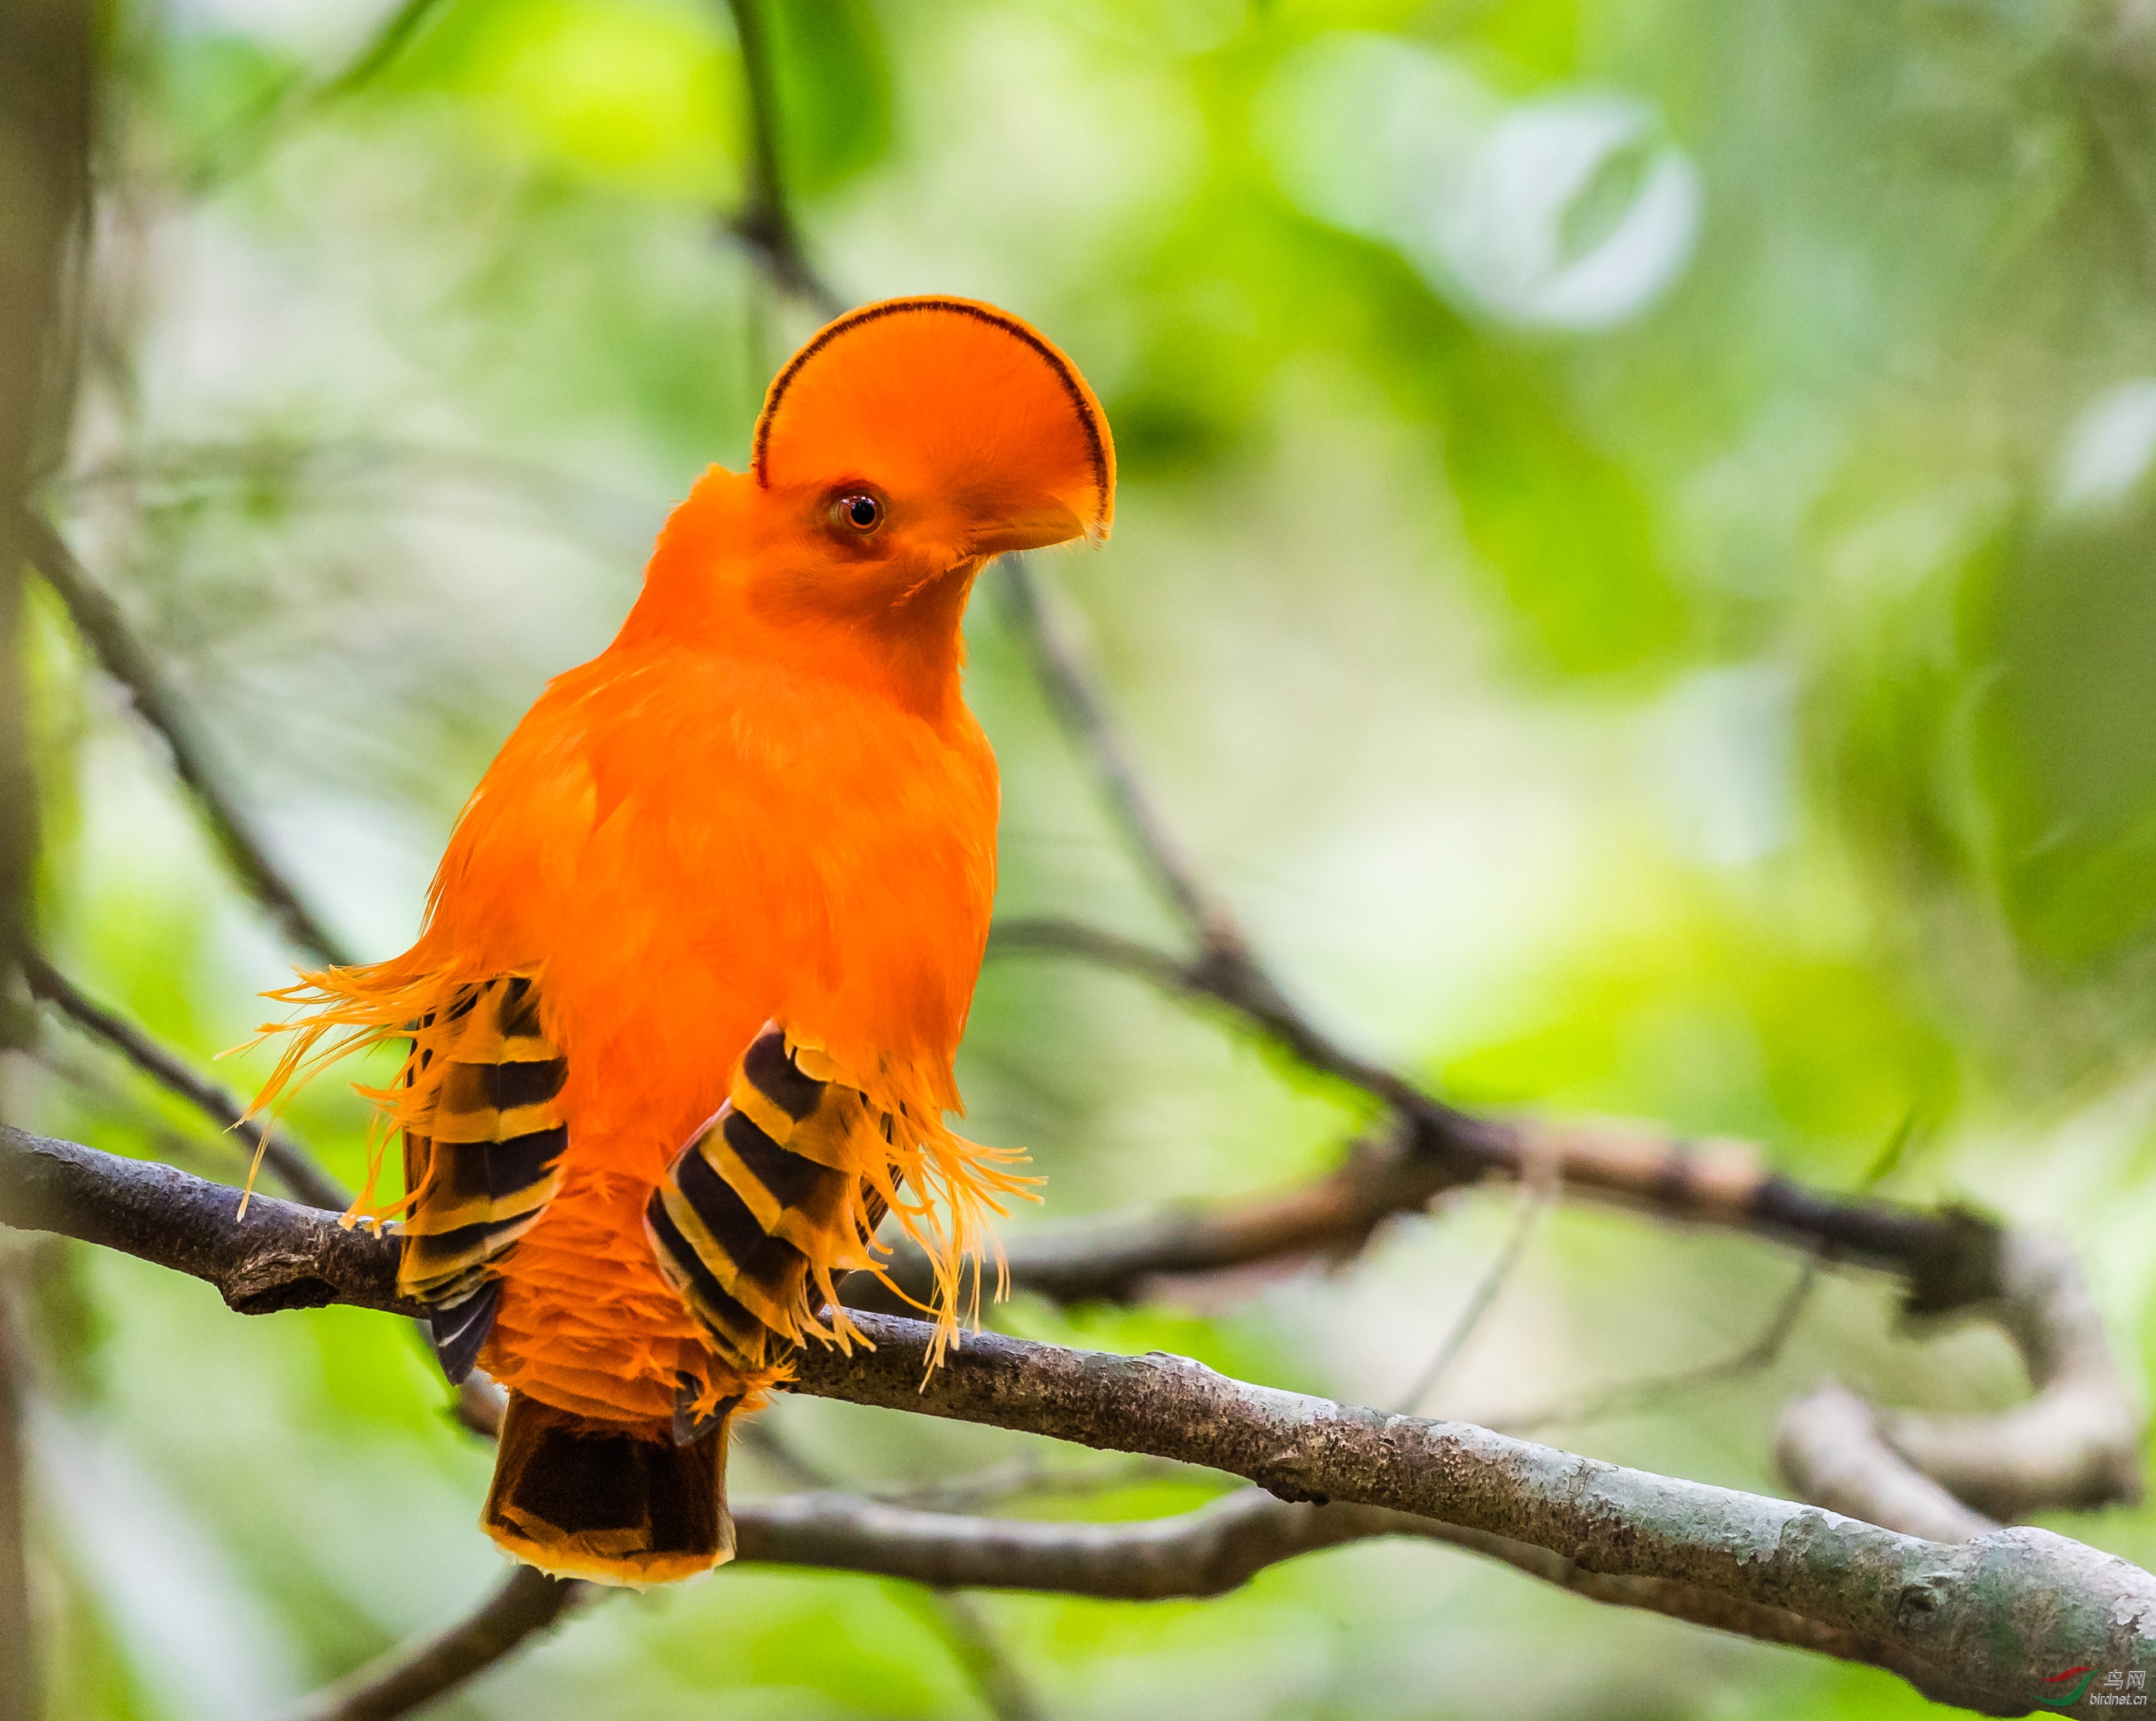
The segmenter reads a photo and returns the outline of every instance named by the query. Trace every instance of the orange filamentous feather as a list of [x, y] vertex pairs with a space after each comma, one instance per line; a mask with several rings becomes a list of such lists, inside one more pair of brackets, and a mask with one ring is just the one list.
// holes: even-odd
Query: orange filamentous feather
[[[354, 1050], [408, 1040], [398, 1080], [370, 1094], [384, 1133], [404, 1131], [409, 1187], [400, 1202], [377, 1202], [372, 1174], [355, 1217], [404, 1214], [433, 1264], [408, 1287], [441, 1303], [435, 1337], [453, 1373], [473, 1357], [526, 1406], [485, 1522], [516, 1557], [583, 1576], [661, 1582], [725, 1557], [722, 1466], [662, 1456], [757, 1405], [803, 1338], [844, 1345], [860, 1337], [838, 1306], [835, 1275], [887, 1259], [871, 1234], [887, 1214], [932, 1262], [938, 1353], [977, 1309], [991, 1218], [1028, 1188], [1013, 1153], [964, 1141], [944, 1121], [961, 1107], [952, 1067], [989, 926], [998, 792], [992, 752], [960, 694], [961, 617], [978, 571], [998, 552], [1106, 535], [1114, 456], [1100, 407], [1068, 361], [1015, 317], [966, 301], [916, 299], [866, 307], [825, 329], [773, 385], [747, 474], [711, 469], [665, 524], [634, 610], [606, 652], [556, 680], [512, 733], [464, 810], [434, 880], [419, 941], [391, 962], [310, 974], [274, 997], [296, 1009], [262, 1105]], [[845, 1094], [844, 1123], [800, 1133], [767, 1096]], [[578, 1477], [641, 1477], [598, 1504]]]
[[444, 973], [410, 974], [398, 961], [349, 968], [326, 968], [300, 974], [298, 984], [263, 994], [299, 1012], [283, 1022], [263, 1025], [261, 1037], [286, 1036], [284, 1050], [250, 1109], [255, 1112], [274, 1110], [294, 1091], [331, 1064], [401, 1040], [410, 1044], [397, 1078], [387, 1087], [353, 1087], [376, 1107], [367, 1178], [345, 1220], [379, 1223], [401, 1215], [418, 1191], [385, 1205], [375, 1199], [387, 1137], [403, 1128], [420, 1109], [424, 1092], [417, 1085], [418, 1072], [442, 1031], [423, 1025], [444, 1018], [464, 983]]

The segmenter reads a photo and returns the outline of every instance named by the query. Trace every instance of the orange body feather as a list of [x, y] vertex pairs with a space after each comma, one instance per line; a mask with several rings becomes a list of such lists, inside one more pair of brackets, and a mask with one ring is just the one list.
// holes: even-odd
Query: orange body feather
[[[998, 552], [1106, 532], [1113, 460], [1100, 408], [1067, 360], [1014, 317], [965, 301], [911, 300], [867, 307], [827, 328], [773, 385], [749, 473], [711, 470], [666, 523], [633, 613], [604, 654], [557, 680], [516, 728], [470, 800], [437, 872], [419, 941], [388, 963], [311, 974], [282, 996], [305, 1006], [275, 1087], [358, 1043], [410, 1040], [403, 1080], [377, 1098], [408, 1142], [407, 1289], [444, 1307], [470, 1310], [479, 1363], [514, 1395], [488, 1528], [515, 1553], [552, 1569], [623, 1581], [665, 1580], [725, 1558], [721, 1436], [700, 1431], [783, 1377], [788, 1349], [805, 1336], [845, 1339], [832, 1276], [875, 1261], [869, 1235], [887, 1209], [936, 1260], [945, 1331], [958, 1312], [961, 1261], [981, 1245], [985, 1212], [1019, 1186], [1004, 1154], [959, 1140], [942, 1121], [960, 1103], [952, 1070], [990, 921], [998, 788], [990, 747], [960, 696], [961, 616], [978, 570]], [[802, 1123], [777, 1102], [796, 1088], [821, 1108]], [[585, 1496], [644, 1491], [619, 1511]]]

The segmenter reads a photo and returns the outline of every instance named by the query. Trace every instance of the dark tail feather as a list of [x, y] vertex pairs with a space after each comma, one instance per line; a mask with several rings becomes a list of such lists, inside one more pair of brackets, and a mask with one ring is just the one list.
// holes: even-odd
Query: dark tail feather
[[732, 1558], [735, 1538], [724, 1492], [726, 1430], [722, 1423], [690, 1444], [676, 1445], [669, 1425], [634, 1426], [593, 1421], [512, 1392], [501, 1432], [496, 1467], [481, 1524], [497, 1543], [517, 1559], [552, 1574], [609, 1584], [635, 1585], [670, 1582], [699, 1574]]
[[452, 1385], [462, 1385], [474, 1370], [478, 1354], [492, 1328], [501, 1296], [501, 1282], [492, 1279], [458, 1302], [431, 1308], [429, 1318], [430, 1335], [445, 1375]]

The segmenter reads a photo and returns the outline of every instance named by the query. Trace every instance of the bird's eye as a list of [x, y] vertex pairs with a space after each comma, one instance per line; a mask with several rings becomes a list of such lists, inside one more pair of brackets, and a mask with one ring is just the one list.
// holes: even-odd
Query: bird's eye
[[864, 493], [857, 493], [841, 498], [835, 506], [834, 514], [839, 522], [860, 532], [865, 533], [872, 531], [880, 524], [883, 516], [882, 505], [875, 496]]

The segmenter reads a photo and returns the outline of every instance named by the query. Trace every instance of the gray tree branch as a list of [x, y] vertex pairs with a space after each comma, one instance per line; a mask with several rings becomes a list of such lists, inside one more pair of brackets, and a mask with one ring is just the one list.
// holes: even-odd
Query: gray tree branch
[[[1784, 1473], [1797, 1494], [1878, 1523], [1941, 1541], [1962, 1541], [1997, 1527], [1975, 1505], [2005, 1514], [2047, 1505], [2092, 1505], [2138, 1497], [2143, 1420], [2117, 1369], [2100, 1321], [2066, 1251], [1948, 1215], [1947, 1236], [1976, 1254], [1977, 1265], [1931, 1266], [1928, 1280], [1912, 1274], [1917, 1301], [1947, 1303], [2001, 1321], [2022, 1350], [2037, 1393], [2029, 1404], [1997, 1417], [1883, 1416], [1840, 1389], [1828, 1388], [1790, 1406], [1778, 1447]], [[1414, 1161], [1404, 1154], [1388, 1167], [1364, 1154], [1328, 1179], [1275, 1203], [1137, 1231], [1153, 1271], [1185, 1271], [1327, 1244], [1342, 1251], [1358, 1246], [1383, 1213], [1398, 1210], [1403, 1189], [1383, 1174]], [[1724, 1220], [1748, 1214], [1766, 1173], [1757, 1153], [1728, 1143], [1688, 1150], [1654, 1134], [1596, 1125], [1530, 1134], [1520, 1128], [1523, 1162], [1553, 1188], [1575, 1174], [1624, 1198], [1642, 1191], [1664, 1212], [1689, 1192], [1689, 1211]], [[223, 1125], [237, 1117], [237, 1102], [123, 1019], [95, 1005], [33, 953], [25, 967], [34, 991]], [[1084, 1291], [1086, 1273], [1115, 1276], [1128, 1294], [1132, 1250], [1101, 1247], [1098, 1234], [1079, 1231], [1083, 1246], [1058, 1262], [1052, 1248], [1017, 1261], [1021, 1282]], [[499, 1426], [499, 1390], [475, 1375], [459, 1398], [459, 1415], [482, 1435]], [[243, 1299], [263, 1295], [257, 1281], [289, 1271], [293, 1262], [275, 1251], [223, 1277]], [[317, 1205], [343, 1206], [344, 1193], [288, 1143], [300, 1193], [318, 1184]], [[1762, 1340], [1713, 1375], [1776, 1349], [1802, 1299], [1794, 1292]], [[1342, 1189], [1374, 1199], [1341, 1200]], [[1989, 1298], [1970, 1302], [1989, 1282]]]
[[1888, 1443], [1964, 1500], [2002, 1519], [2058, 1505], [2083, 1507], [2140, 1498], [2147, 1418], [2121, 1374], [2102, 1320], [2071, 1251], [2051, 1237], [2011, 1229], [2002, 1238], [1999, 1297], [1985, 1309], [2015, 1341], [2037, 1391], [2033, 1398], [1996, 1415], [1888, 1415], [1883, 1423]]
[[1057, 1522], [963, 1516], [899, 1507], [849, 1495], [800, 1493], [744, 1505], [737, 1514], [741, 1558], [767, 1563], [820, 1566], [970, 1588], [1050, 1591], [1132, 1601], [1208, 1598], [1231, 1592], [1270, 1565], [1354, 1541], [1394, 1535], [1439, 1542], [1502, 1562], [1527, 1575], [1599, 1601], [1650, 1611], [1743, 1636], [1862, 1660], [1861, 1640], [1784, 1610], [1735, 1601], [1673, 1582], [1599, 1574], [1537, 1544], [1378, 1507], [1286, 1502], [1256, 1487], [1235, 1491], [1190, 1513], [1133, 1523]]
[[2140, 1498], [2148, 1417], [2121, 1374], [2096, 1307], [2070, 1251], [2048, 1237], [2010, 1230], [2001, 1240], [1999, 1296], [1971, 1312], [1995, 1320], [2015, 1342], [2035, 1390], [2030, 1400], [1994, 1415], [1938, 1415], [1877, 1410], [1830, 1381], [1786, 1408], [1776, 1446], [1783, 1476], [1799, 1495], [1879, 1523], [1946, 1541], [1980, 1535], [1999, 1521], [2046, 1508], [2087, 1507]]
[[[2029, 1713], [2045, 1672], [2077, 1663], [2156, 1672], [2156, 1579], [2119, 1559], [2033, 1528], [1992, 1531], [1956, 1546], [1911, 1537], [1821, 1510], [1613, 1466], [1457, 1423], [1391, 1415], [1230, 1379], [1171, 1355], [1127, 1358], [976, 1333], [928, 1375], [929, 1326], [865, 1311], [855, 1318], [875, 1350], [803, 1352], [792, 1390], [1201, 1465], [1243, 1477], [1281, 1498], [1396, 1511], [1538, 1550], [1596, 1580], [1600, 1598], [1647, 1606], [1643, 1585], [1686, 1616], [1740, 1631], [1770, 1616], [1787, 1629], [1758, 1632], [1891, 1668], [1932, 1698], [1999, 1715]], [[62, 1232], [206, 1278], [244, 1313], [340, 1301], [394, 1310], [395, 1238], [341, 1230], [331, 1216], [281, 1202], [261, 1201], [235, 1225], [236, 1193], [174, 1171], [0, 1128], [0, 1222]]]
[[[1212, 1598], [1234, 1591], [1268, 1566], [1356, 1541], [1395, 1535], [1444, 1544], [1507, 1564], [1525, 1575], [1607, 1605], [1634, 1607], [1756, 1639], [1856, 1660], [1865, 1659], [1862, 1640], [1781, 1609], [1738, 1602], [1674, 1582], [1600, 1575], [1541, 1547], [1380, 1508], [1286, 1503], [1255, 1487], [1234, 1492], [1190, 1513], [1130, 1523], [1061, 1523], [969, 1516], [911, 1508], [842, 1492], [805, 1492], [735, 1506], [739, 1561], [865, 1573], [907, 1580], [953, 1595], [961, 1588], [1050, 1592], [1129, 1602]], [[519, 1609], [498, 1593], [456, 1626], [386, 1653], [302, 1707], [290, 1721], [383, 1721], [411, 1712], [512, 1652], [555, 1621], [534, 1595]]]
[[1892, 1669], [1932, 1698], [1998, 1714], [2028, 1712], [2036, 1672], [2083, 1661], [2107, 1667], [2156, 1669], [2156, 1577], [2066, 1539], [2030, 1528], [1996, 1531], [1956, 1547], [1917, 1539], [1817, 1509], [1626, 1469], [1455, 1423], [1394, 1416], [1224, 1379], [1183, 1358], [1109, 1356], [976, 1334], [923, 1385], [928, 1328], [889, 1317], [862, 1317], [877, 1350], [865, 1357], [805, 1352], [793, 1390], [1031, 1431], [1091, 1446], [1202, 1463], [1245, 1477], [1283, 1498], [1341, 1502], [1402, 1512], [1546, 1550], [1599, 1577], [1645, 1581], [1697, 1593], [1699, 1610], [1776, 1610], [1815, 1628], [1840, 1653]]
[[1999, 1528], [1998, 1523], [1964, 1504], [1939, 1482], [1923, 1474], [1887, 1444], [1873, 1407], [1845, 1388], [1830, 1381], [1787, 1406], [1780, 1420], [1776, 1451], [1778, 1466], [1794, 1493], [1814, 1503], [1928, 1539], [1946, 1543], [1966, 1542]]
[[0, 1225], [71, 1236], [188, 1274], [213, 1285], [235, 1312], [251, 1314], [344, 1303], [422, 1318], [419, 1306], [400, 1300], [395, 1287], [398, 1246], [394, 1237], [341, 1225], [337, 1215], [272, 1198], [256, 1196], [239, 1220], [239, 1191], [156, 1162], [135, 1160], [0, 1125]]
[[[1479, 1155], [1486, 1170], [1520, 1178], [1542, 1164], [1569, 1191], [1691, 1221], [1728, 1225], [1807, 1246], [1815, 1259], [1845, 1260], [1900, 1273], [1912, 1313], [1981, 1313], [2002, 1320], [2028, 1360], [2036, 1396], [2003, 1418], [1876, 1417], [1843, 1392], [1792, 1405], [1779, 1450], [1796, 1492], [1888, 1524], [1959, 1540], [1991, 1524], [1964, 1501], [2004, 1501], [2001, 1516], [2041, 1503], [2084, 1505], [2138, 1498], [2144, 1420], [2119, 1376], [2071, 1260], [1970, 1213], [1820, 1194], [1774, 1174], [1757, 1148], [1735, 1142], [1686, 1143], [1657, 1131], [1603, 1123], [1481, 1122], [1470, 1136], [1449, 1135], [1460, 1115], [1340, 1048], [1298, 1014], [1236, 943], [1188, 961], [1098, 928], [1049, 918], [998, 926], [992, 952], [1069, 955], [1127, 974], [1169, 994], [1223, 1004], [1289, 1055], [1385, 1102], [1404, 1122], [1390, 1140], [1363, 1143], [1336, 1172], [1296, 1189], [1204, 1212], [1034, 1232], [1009, 1249], [1012, 1282], [1061, 1301], [1138, 1297], [1149, 1282], [1293, 1254], [1343, 1256], [1357, 1251], [1386, 1217], [1419, 1209], [1466, 1179]], [[1068, 726], [1091, 751], [1132, 843], [1189, 918], [1205, 901], [1160, 829], [1073, 651], [1045, 622], [1037, 589], [1021, 583], [1020, 612], [1040, 633], [1044, 678]], [[921, 1295], [926, 1263], [904, 1261], [909, 1287]], [[2041, 1294], [2014, 1288], [2033, 1272]]]

